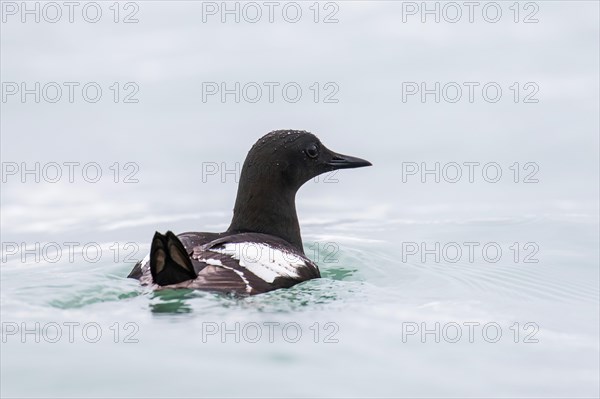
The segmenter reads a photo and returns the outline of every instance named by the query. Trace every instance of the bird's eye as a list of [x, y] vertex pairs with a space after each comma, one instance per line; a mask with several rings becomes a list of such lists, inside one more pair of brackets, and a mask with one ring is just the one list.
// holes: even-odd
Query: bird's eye
[[314, 144], [313, 144], [309, 146], [305, 151], [308, 157], [312, 158], [316, 158], [318, 155], [318, 149], [316, 145]]

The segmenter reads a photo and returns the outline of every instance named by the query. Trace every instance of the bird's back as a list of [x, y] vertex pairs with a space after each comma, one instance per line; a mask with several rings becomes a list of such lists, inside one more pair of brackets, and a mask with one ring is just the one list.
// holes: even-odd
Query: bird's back
[[[302, 281], [320, 277], [318, 266], [285, 240], [269, 235], [257, 233], [181, 233], [177, 237], [181, 242], [191, 263], [189, 270], [193, 266], [195, 276], [160, 284], [161, 288], [184, 288], [223, 292], [232, 292], [240, 294], [254, 294], [266, 292], [276, 289], [290, 287]], [[135, 266], [129, 277], [139, 279], [143, 285], [152, 285], [150, 254]]]

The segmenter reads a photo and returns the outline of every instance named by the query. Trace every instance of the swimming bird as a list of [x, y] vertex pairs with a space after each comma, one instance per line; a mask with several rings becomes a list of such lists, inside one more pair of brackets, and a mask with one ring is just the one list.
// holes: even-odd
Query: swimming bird
[[258, 294], [281, 288], [287, 288], [303, 281], [320, 277], [319, 267], [304, 254], [295, 204], [295, 197], [298, 190], [304, 183], [323, 173], [341, 169], [371, 166], [366, 160], [333, 152], [324, 146], [316, 136], [306, 131], [290, 130], [277, 130], [269, 133], [257, 141], [249, 151], [242, 168], [231, 224], [224, 233], [189, 232], [177, 235], [168, 230], [164, 235], [156, 231], [152, 240], [150, 252], [145, 258], [136, 264], [128, 277], [139, 279], [142, 285], [150, 285], [156, 290], [168, 288], [184, 288], [247, 295]]

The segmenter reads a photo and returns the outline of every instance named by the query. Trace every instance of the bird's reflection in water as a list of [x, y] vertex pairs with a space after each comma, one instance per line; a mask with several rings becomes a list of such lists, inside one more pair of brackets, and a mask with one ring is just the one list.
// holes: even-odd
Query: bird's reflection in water
[[154, 292], [150, 305], [151, 312], [157, 314], [177, 314], [190, 313], [192, 312], [192, 308], [189, 303], [189, 299], [193, 298], [197, 296], [193, 290], [177, 289], [171, 290], [163, 290]]

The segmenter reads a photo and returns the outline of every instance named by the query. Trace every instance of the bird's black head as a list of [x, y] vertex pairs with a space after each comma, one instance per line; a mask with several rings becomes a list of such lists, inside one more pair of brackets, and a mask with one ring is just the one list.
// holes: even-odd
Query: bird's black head
[[366, 160], [333, 152], [323, 145], [317, 137], [309, 132], [293, 130], [278, 130], [267, 134], [257, 141], [248, 153], [242, 172], [241, 179], [251, 179], [255, 184], [262, 180], [280, 184], [288, 188], [296, 190], [309, 180], [323, 173], [338, 169], [355, 168], [372, 165]]
[[248, 153], [242, 169], [232, 221], [227, 233], [253, 232], [267, 234], [282, 238], [294, 246], [299, 252], [303, 253], [302, 244], [295, 206], [295, 196], [298, 189], [307, 181], [325, 172], [346, 168], [354, 168], [372, 165], [368, 161], [361, 159], [336, 153], [326, 148], [315, 135], [304, 131], [282, 130], [269, 133], [257, 141]]

